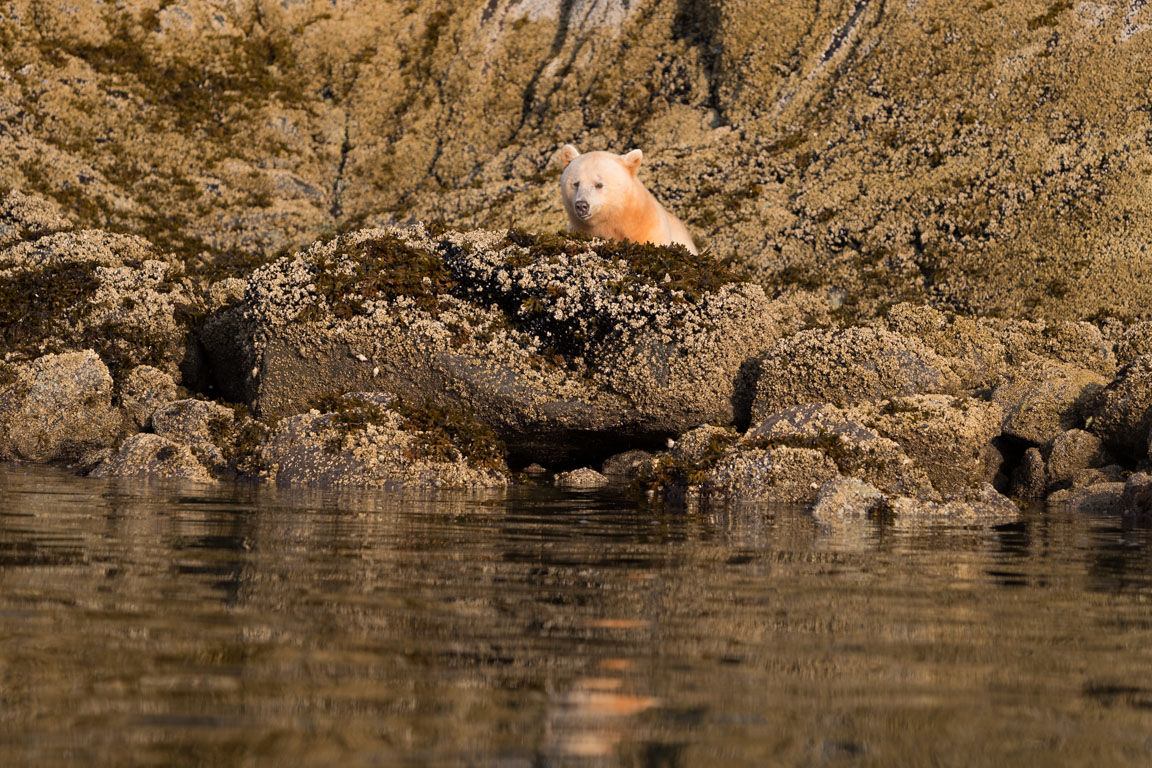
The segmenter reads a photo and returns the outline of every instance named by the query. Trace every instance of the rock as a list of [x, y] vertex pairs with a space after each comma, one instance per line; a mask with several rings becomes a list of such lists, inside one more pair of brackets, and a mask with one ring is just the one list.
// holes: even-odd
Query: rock
[[762, 359], [753, 408], [753, 422], [790, 406], [811, 403], [829, 403], [842, 406], [906, 395], [925, 393], [954, 393], [960, 390], [960, 380], [951, 369], [949, 363], [919, 341], [880, 329], [858, 327], [841, 330], [820, 330], [804, 331], [779, 341]]
[[997, 334], [1005, 346], [1009, 363], [1018, 366], [1037, 361], [1048, 361], [1110, 377], [1115, 373], [1117, 364], [1111, 346], [1104, 338], [1099, 328], [1091, 323], [1066, 321], [1049, 323], [1036, 321], [1014, 320], [985, 321], [997, 328]]
[[189, 448], [155, 434], [136, 434], [125, 440], [118, 451], [98, 465], [91, 473], [91, 477], [126, 478], [149, 480], [166, 480], [208, 483], [213, 482], [212, 476], [200, 463]]
[[929, 307], [902, 303], [891, 308], [884, 321], [887, 329], [894, 333], [918, 339], [939, 355], [949, 360], [953, 369], [960, 378], [962, 387], [967, 390], [994, 387], [1007, 365], [1007, 350], [995, 330], [986, 320], [949, 313]]
[[1044, 498], [1049, 481], [1044, 459], [1040, 451], [1035, 446], [1026, 450], [1020, 463], [1013, 474], [1012, 481], [1012, 496], [1027, 501], [1036, 501]]
[[1131, 475], [1125, 483], [1121, 496], [1121, 503], [1125, 511], [1146, 515], [1152, 513], [1152, 478], [1147, 473], [1139, 472]]
[[465, 424], [462, 417], [430, 425], [436, 414], [414, 412], [406, 416], [388, 407], [395, 401], [391, 396], [371, 393], [346, 396], [336, 412], [319, 413], [315, 411], [284, 418], [278, 423], [262, 453], [267, 479], [281, 486], [300, 485], [391, 489], [466, 488], [498, 488], [507, 485], [507, 472], [491, 433], [483, 434], [483, 428]]
[[1084, 487], [1058, 490], [1047, 497], [1047, 506], [1078, 514], [1097, 514], [1121, 511], [1123, 504], [1122, 500], [1125, 487], [1124, 482], [1103, 482]]
[[15, 359], [29, 360], [44, 353], [93, 349], [117, 378], [139, 364], [151, 365], [174, 377], [181, 376], [181, 366], [193, 378], [197, 361], [189, 345], [189, 324], [200, 303], [182, 273], [182, 267], [141, 238], [95, 231], [57, 233], [0, 250], [0, 339]]
[[1074, 489], [1082, 488], [1097, 484], [1123, 482], [1127, 473], [1120, 465], [1111, 464], [1096, 468], [1089, 468], [1077, 470], [1072, 477], [1071, 486]]
[[1103, 448], [1101, 438], [1091, 433], [1077, 428], [1062, 433], [1055, 438], [1047, 463], [1049, 481], [1053, 484], [1064, 484], [1070, 481], [1077, 472], [1084, 469], [1103, 466], [1112, 463], [1112, 458]]
[[3, 394], [9, 401], [0, 411], [8, 412], [8, 450], [0, 450], [23, 460], [42, 463], [76, 460], [93, 449], [115, 445], [121, 439], [123, 426], [120, 412], [112, 404], [113, 383], [107, 368], [92, 350], [38, 357]]
[[1152, 357], [1140, 357], [1122, 368], [1111, 382], [1099, 394], [1092, 409], [1091, 422], [1087, 428], [1093, 433], [1100, 437], [1105, 447], [1119, 459], [1133, 463], [1144, 460], [1148, 451], [1148, 437], [1152, 423]]
[[1045, 445], [1067, 430], [1082, 427], [1096, 396], [1108, 381], [1098, 374], [1062, 363], [1047, 361], [1036, 361], [1011, 370], [999, 386], [992, 392], [991, 399], [1004, 409], [1003, 430], [1005, 434], [1035, 445]]
[[236, 428], [236, 416], [232, 409], [215, 403], [194, 399], [183, 399], [174, 401], [159, 407], [152, 416], [153, 432], [177, 444], [188, 447], [203, 466], [215, 474], [227, 473], [229, 469], [229, 439]]
[[606, 476], [588, 467], [557, 474], [554, 480], [555, 485], [563, 487], [576, 488], [596, 488], [606, 486], [610, 481]]
[[706, 421], [732, 421], [734, 395], [742, 363], [774, 340], [777, 321], [761, 289], [741, 283], [714, 262], [649, 246], [604, 244], [514, 232], [477, 232], [433, 238], [418, 229], [358, 231], [261, 268], [251, 277], [243, 306], [218, 319], [205, 340], [215, 371], [233, 371], [233, 381], [220, 383], [223, 394], [249, 402], [263, 418], [276, 418], [302, 409], [317, 396], [380, 387], [415, 402], [431, 398], [454, 407], [466, 407], [501, 436], [514, 458], [531, 457], [550, 465], [598, 453], [609, 444], [649, 442]]
[[924, 472], [903, 451], [898, 444], [856, 421], [847, 413], [829, 404], [795, 406], [773, 414], [749, 430], [741, 440], [741, 445], [753, 448], [782, 446], [795, 448], [816, 449], [832, 459], [840, 474], [859, 478], [874, 485], [887, 494], [934, 498], [938, 496]]
[[641, 468], [651, 463], [654, 459], [653, 454], [642, 450], [631, 450], [611, 456], [602, 463], [601, 472], [606, 475], [612, 475], [628, 477], [635, 477]]
[[894, 516], [898, 521], [911, 522], [926, 520], [954, 522], [1000, 522], [1017, 518], [1020, 511], [1012, 502], [989, 484], [967, 489], [964, 493], [942, 504], [923, 500], [900, 497], [889, 499], [885, 512]]
[[816, 520], [850, 517], [865, 517], [884, 507], [888, 498], [877, 488], [856, 478], [837, 477], [821, 485], [811, 511]]
[[785, 446], [762, 448], [748, 448], [734, 452], [719, 461], [708, 474], [708, 488], [713, 493], [735, 503], [760, 502], [788, 504], [809, 504], [816, 498], [822, 485], [841, 476], [836, 464], [828, 455], [816, 449]]
[[1002, 410], [998, 405], [973, 398], [957, 398], [947, 395], [912, 395], [859, 406], [851, 410], [850, 416], [882, 436], [895, 442], [926, 474], [934, 487], [946, 497], [969, 487], [980, 485], [991, 480], [1000, 466], [1001, 457], [991, 444], [1001, 433]]
[[1125, 328], [1120, 338], [1115, 345], [1115, 355], [1117, 363], [1121, 367], [1126, 366], [1141, 357], [1152, 356], [1152, 321], [1136, 322]]
[[119, 397], [121, 405], [129, 415], [136, 427], [141, 430], [150, 429], [152, 416], [157, 408], [177, 398], [177, 386], [170, 375], [150, 366], [138, 366], [130, 370], [119, 385]]
[[63, 210], [56, 202], [37, 195], [29, 195], [15, 189], [0, 197], [0, 249], [23, 241], [71, 228], [71, 222]]

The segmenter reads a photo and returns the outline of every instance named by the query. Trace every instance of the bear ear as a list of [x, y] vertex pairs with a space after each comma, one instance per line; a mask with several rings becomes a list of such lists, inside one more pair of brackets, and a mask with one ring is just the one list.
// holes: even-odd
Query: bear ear
[[565, 144], [560, 151], [561, 168], [563, 169], [567, 167], [580, 153], [577, 148], [569, 144]]
[[642, 162], [643, 158], [642, 150], [635, 149], [621, 156], [621, 160], [627, 170], [635, 176]]

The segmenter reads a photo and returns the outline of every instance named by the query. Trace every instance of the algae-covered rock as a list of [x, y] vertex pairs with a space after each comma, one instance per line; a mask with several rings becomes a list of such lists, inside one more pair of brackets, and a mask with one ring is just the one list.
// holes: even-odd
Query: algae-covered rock
[[554, 485], [571, 488], [596, 488], [606, 486], [610, 481], [606, 476], [593, 469], [585, 467], [578, 469], [560, 473], [554, 478]]
[[107, 368], [92, 350], [40, 356], [18, 374], [8, 387], [0, 389], [0, 396], [6, 401], [0, 408], [0, 413], [6, 414], [7, 435], [0, 434], [0, 443], [7, 444], [0, 453], [33, 462], [73, 461], [93, 449], [115, 445], [121, 437], [124, 426], [120, 412], [112, 403], [113, 383]]
[[1012, 369], [991, 394], [992, 401], [1004, 409], [1003, 429], [1006, 434], [1035, 445], [1046, 445], [1066, 430], [1083, 427], [1097, 396], [1107, 383], [1107, 379], [1097, 373], [1064, 363], [1048, 361], [1036, 361]]
[[151, 366], [142, 365], [131, 369], [119, 384], [118, 393], [121, 405], [129, 415], [136, 427], [142, 430], [150, 428], [153, 413], [163, 405], [177, 399], [178, 387], [170, 375]]
[[13, 359], [31, 359], [45, 353], [93, 349], [116, 377], [141, 364], [151, 365], [176, 378], [195, 364], [190, 354], [190, 325], [200, 302], [185, 279], [182, 266], [141, 238], [96, 231], [57, 233], [0, 250], [0, 341]]
[[158, 407], [152, 416], [153, 431], [177, 444], [188, 447], [202, 464], [216, 477], [243, 475], [254, 475], [260, 469], [258, 454], [269, 433], [265, 425], [230, 407], [217, 403], [196, 399], [182, 399]]
[[700, 422], [733, 420], [733, 401], [743, 363], [774, 340], [778, 319], [761, 289], [741, 282], [723, 266], [680, 250], [501, 232], [478, 232], [430, 238], [421, 227], [407, 230], [370, 230], [350, 234], [261, 268], [251, 277], [243, 305], [219, 317], [204, 340], [216, 371], [231, 370], [233, 379], [219, 382], [225, 395], [249, 402], [262, 417], [273, 418], [300, 411], [321, 395], [378, 387], [414, 400], [432, 399], [470, 411], [496, 431], [514, 454], [554, 464], [616, 444], [654, 442]]
[[34, 239], [41, 236], [70, 228], [72, 223], [59, 204], [54, 201], [37, 195], [24, 193], [15, 189], [4, 195], [0, 195], [0, 248], [5, 248], [21, 241]]
[[941, 357], [918, 340], [877, 328], [856, 327], [844, 329], [804, 331], [779, 341], [761, 360], [752, 411], [754, 421], [791, 406], [809, 403], [829, 403], [842, 406], [906, 395], [929, 393], [959, 393], [961, 384], [948, 359]]
[[1103, 443], [1097, 435], [1081, 429], [1072, 429], [1057, 436], [1053, 442], [1047, 462], [1048, 479], [1053, 484], [1066, 484], [1072, 481], [1078, 472], [1085, 469], [1102, 467], [1113, 463], [1112, 458], [1103, 447]]
[[313, 411], [281, 419], [261, 453], [267, 479], [281, 486], [299, 485], [393, 489], [482, 488], [504, 487], [508, 482], [507, 469], [501, 457], [502, 448], [491, 433], [464, 414], [429, 405], [414, 408], [389, 395], [366, 393], [331, 399], [327, 412]]
[[992, 447], [993, 440], [1001, 434], [1002, 410], [997, 404], [971, 398], [958, 398], [948, 395], [912, 395], [859, 406], [850, 411], [851, 415], [880, 435], [897, 443], [925, 474], [940, 493], [948, 496], [992, 480], [998, 469], [1001, 456]]
[[209, 483], [215, 480], [188, 447], [155, 434], [142, 433], [128, 437], [116, 452], [93, 469], [89, 476], [109, 478], [127, 478], [145, 480], [162, 480]]
[[1147, 456], [1149, 431], [1152, 426], [1152, 355], [1138, 358], [1121, 369], [1114, 379], [1101, 391], [1093, 406], [1091, 420], [1087, 428], [1100, 437], [1106, 448], [1119, 458], [1133, 463], [1144, 460]]

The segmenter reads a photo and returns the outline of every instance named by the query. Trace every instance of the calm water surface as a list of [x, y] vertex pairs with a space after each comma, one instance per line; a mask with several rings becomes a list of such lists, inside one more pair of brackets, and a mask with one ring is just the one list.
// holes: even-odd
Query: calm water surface
[[997, 527], [860, 522], [824, 526], [802, 511], [783, 509], [656, 513], [638, 510], [619, 495], [522, 490], [509, 497], [411, 497], [293, 493], [253, 487], [172, 487], [74, 479], [60, 472], [0, 466], [0, 765], [459, 765], [498, 766], [587, 765], [686, 766], [765, 765], [1152, 765], [1152, 524], [1145, 520], [1039, 511]]

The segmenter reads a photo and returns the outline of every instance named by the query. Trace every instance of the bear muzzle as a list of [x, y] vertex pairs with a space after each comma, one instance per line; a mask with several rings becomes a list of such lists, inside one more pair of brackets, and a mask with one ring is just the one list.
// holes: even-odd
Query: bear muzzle
[[588, 218], [590, 211], [590, 206], [588, 202], [581, 200], [573, 202], [573, 208], [576, 215], [582, 219]]

